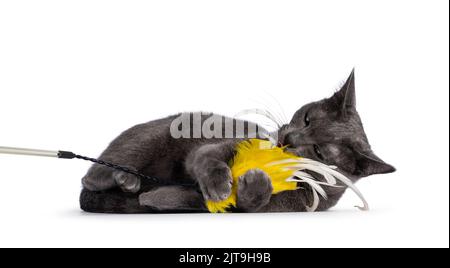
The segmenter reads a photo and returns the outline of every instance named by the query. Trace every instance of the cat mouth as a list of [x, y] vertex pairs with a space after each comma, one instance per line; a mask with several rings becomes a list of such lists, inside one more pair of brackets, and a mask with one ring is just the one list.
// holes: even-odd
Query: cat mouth
[[279, 133], [279, 136], [277, 142], [277, 147], [284, 147], [289, 146], [286, 143], [285, 139], [285, 135], [281, 133]]
[[278, 140], [277, 142], [277, 146], [281, 148], [287, 148], [285, 149], [292, 147], [288, 142], [285, 135], [281, 135]]
[[291, 147], [291, 145], [287, 139], [289, 132], [289, 125], [283, 125], [278, 132], [278, 136], [277, 145], [279, 147], [287, 147], [285, 148]]

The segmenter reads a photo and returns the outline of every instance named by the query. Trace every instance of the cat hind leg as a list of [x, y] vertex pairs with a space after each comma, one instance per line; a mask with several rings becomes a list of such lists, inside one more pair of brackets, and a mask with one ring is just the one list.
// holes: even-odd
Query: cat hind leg
[[141, 180], [135, 175], [112, 169], [112, 168], [95, 164], [90, 169], [86, 175], [82, 179], [83, 187], [91, 191], [102, 191], [107, 190], [118, 187], [122, 189], [124, 192], [128, 192], [135, 193], [139, 191], [141, 186]]
[[143, 193], [139, 196], [139, 203], [141, 206], [150, 207], [162, 211], [178, 210], [201, 211], [207, 211], [202, 193], [193, 187], [177, 186], [162, 186], [153, 189], [147, 192]]

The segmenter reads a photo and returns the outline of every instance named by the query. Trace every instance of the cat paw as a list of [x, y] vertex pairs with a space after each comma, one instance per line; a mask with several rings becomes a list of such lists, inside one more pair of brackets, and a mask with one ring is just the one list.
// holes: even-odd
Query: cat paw
[[237, 203], [237, 207], [242, 210], [249, 212], [253, 212], [258, 210], [260, 208], [269, 203], [272, 193], [273, 189], [271, 181], [268, 175], [263, 171], [258, 169], [254, 169], [249, 171], [239, 178], [238, 183]]
[[93, 191], [102, 191], [117, 187], [119, 187], [125, 192], [130, 192], [134, 193], [140, 190], [141, 183], [139, 178], [131, 174], [126, 173], [121, 171], [116, 171], [108, 167], [103, 166], [99, 165], [93, 165], [89, 170], [87, 174], [82, 178], [82, 184], [84, 188]]
[[205, 199], [215, 201], [219, 201], [227, 199], [231, 195], [232, 187], [232, 174], [230, 169], [226, 163], [222, 162], [212, 162], [206, 170], [204, 174], [198, 179], [201, 190]]
[[127, 173], [120, 171], [116, 171], [113, 173], [113, 177], [116, 183], [124, 192], [128, 192], [135, 193], [139, 191], [141, 187], [141, 179], [136, 176], [132, 174]]
[[116, 186], [116, 183], [113, 177], [113, 172], [110, 168], [98, 165], [93, 165], [82, 179], [82, 184], [84, 188], [93, 191], [102, 191], [110, 189]]

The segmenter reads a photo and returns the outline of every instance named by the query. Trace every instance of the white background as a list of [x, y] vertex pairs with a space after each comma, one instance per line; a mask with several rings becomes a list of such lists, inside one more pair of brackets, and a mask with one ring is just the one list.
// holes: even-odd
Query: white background
[[366, 213], [353, 209], [358, 199], [349, 192], [337, 207], [328, 212], [309, 214], [304, 213], [247, 215], [96, 215], [82, 213], [78, 208], [78, 197], [81, 187], [80, 180], [89, 165], [82, 161], [0, 155], [0, 246], [9, 247], [85, 246], [201, 247], [414, 247], [449, 246], [449, 183], [448, 118], [449, 70], [448, 1], [242, 1], [88, 1], [1, 1], [0, 7], [0, 145], [72, 150], [90, 156], [97, 156], [115, 136], [130, 126], [181, 111], [204, 110], [230, 115], [263, 101], [275, 109], [274, 98], [280, 102], [288, 117], [304, 103], [330, 96], [355, 65], [356, 69], [358, 107], [374, 150], [381, 158], [397, 167], [398, 173], [368, 178], [357, 184], [371, 204], [372, 210]]

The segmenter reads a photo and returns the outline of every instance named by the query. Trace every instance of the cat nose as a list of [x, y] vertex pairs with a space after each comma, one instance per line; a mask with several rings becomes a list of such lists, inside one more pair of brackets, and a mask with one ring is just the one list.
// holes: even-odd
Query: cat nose
[[293, 146], [297, 143], [299, 143], [296, 141], [299, 141], [301, 137], [301, 134], [299, 133], [292, 132], [288, 134], [285, 137], [284, 141], [284, 145], [289, 145]]

